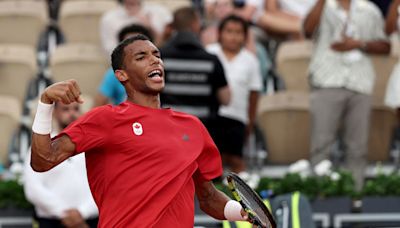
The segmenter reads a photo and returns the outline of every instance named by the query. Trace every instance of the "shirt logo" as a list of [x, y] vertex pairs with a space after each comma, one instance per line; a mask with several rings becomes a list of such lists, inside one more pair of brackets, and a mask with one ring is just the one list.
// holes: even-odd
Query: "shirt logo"
[[182, 138], [183, 141], [189, 141], [189, 136], [186, 134], [184, 134]]
[[137, 122], [136, 122], [132, 124], [132, 128], [135, 135], [139, 136], [143, 134], [143, 129], [141, 124]]

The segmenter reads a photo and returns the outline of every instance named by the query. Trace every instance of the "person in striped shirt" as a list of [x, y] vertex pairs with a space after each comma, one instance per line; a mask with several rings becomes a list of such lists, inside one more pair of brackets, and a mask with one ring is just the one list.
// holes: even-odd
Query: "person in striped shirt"
[[343, 139], [346, 156], [344, 167], [352, 171], [356, 182], [356, 186], [359, 190], [363, 183], [364, 169], [366, 165], [366, 158], [370, 111], [371, 107], [371, 95], [374, 83], [374, 70], [368, 55], [373, 54], [388, 54], [390, 50], [390, 45], [384, 32], [384, 22], [382, 14], [374, 4], [366, 0], [319, 0], [307, 16], [304, 22], [304, 30], [306, 37], [314, 38], [315, 48], [309, 70], [312, 90], [311, 95], [311, 115], [312, 125], [311, 148], [312, 157], [310, 164], [314, 165], [328, 158], [333, 144], [335, 142], [338, 129], [342, 123]]

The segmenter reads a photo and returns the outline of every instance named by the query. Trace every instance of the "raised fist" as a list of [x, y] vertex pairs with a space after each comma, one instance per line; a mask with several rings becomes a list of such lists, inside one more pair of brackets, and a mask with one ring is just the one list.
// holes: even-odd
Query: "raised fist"
[[45, 89], [45, 90], [41, 96], [41, 102], [49, 104], [56, 102], [61, 102], [65, 104], [69, 104], [74, 102], [83, 103], [83, 101], [79, 94], [81, 94], [80, 89], [75, 79], [72, 79], [64, 81], [53, 84]]

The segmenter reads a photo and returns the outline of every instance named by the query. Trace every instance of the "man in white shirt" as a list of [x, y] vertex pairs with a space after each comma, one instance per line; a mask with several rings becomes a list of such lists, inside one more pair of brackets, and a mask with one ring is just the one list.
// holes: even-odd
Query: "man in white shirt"
[[169, 10], [160, 5], [152, 3], [147, 3], [142, 0], [122, 0], [122, 5], [115, 9], [106, 12], [102, 17], [100, 23], [100, 33], [102, 45], [107, 54], [111, 54], [112, 51], [118, 43], [118, 33], [124, 27], [130, 24], [140, 24], [152, 30], [152, 32], [155, 36], [155, 43], [158, 44], [162, 41], [162, 37], [166, 26], [172, 22], [172, 15]]
[[390, 50], [390, 45], [383, 30], [383, 18], [378, 8], [371, 2], [364, 0], [319, 0], [305, 19], [304, 30], [307, 37], [314, 37], [315, 47], [310, 66], [310, 81], [313, 88], [311, 95], [312, 132], [311, 141], [311, 164], [315, 165], [323, 160], [328, 159], [332, 145], [335, 141], [338, 128], [341, 123], [343, 128], [343, 140], [346, 154], [345, 167], [353, 172], [358, 190], [362, 187], [366, 163], [367, 144], [369, 129], [369, 120], [371, 105], [371, 95], [374, 83], [375, 72], [367, 54], [388, 54]]
[[[87, 178], [85, 160], [85, 155], [82, 153], [70, 158], [48, 172], [40, 173], [33, 171], [30, 165], [30, 153], [26, 158], [24, 169], [24, 188], [26, 197], [35, 206], [35, 219], [40, 228], [78, 228], [93, 228], [97, 227], [98, 217], [98, 210], [91, 194]], [[80, 108], [78, 103], [74, 103], [67, 105], [59, 102], [55, 104], [54, 115], [56, 122], [56, 130], [51, 134], [54, 136], [80, 116]]]

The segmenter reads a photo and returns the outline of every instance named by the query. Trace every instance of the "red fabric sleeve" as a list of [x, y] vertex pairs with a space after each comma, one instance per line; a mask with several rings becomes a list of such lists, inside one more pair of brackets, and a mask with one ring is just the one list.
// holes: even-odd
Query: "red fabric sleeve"
[[107, 134], [109, 134], [111, 130], [111, 124], [112, 120], [110, 118], [109, 111], [109, 106], [101, 106], [103, 107], [96, 108], [87, 113], [71, 124], [65, 129], [57, 136], [54, 138], [57, 138], [64, 134], [68, 135], [71, 140], [72, 140], [76, 147], [76, 153], [88, 152], [93, 149], [102, 147], [105, 143], [107, 138]]
[[203, 149], [201, 153], [197, 159], [198, 167], [195, 177], [197, 179], [205, 181], [209, 181], [218, 177], [222, 175], [223, 171], [222, 162], [219, 151], [204, 125], [201, 123], [201, 128], [204, 140], [204, 144]]

